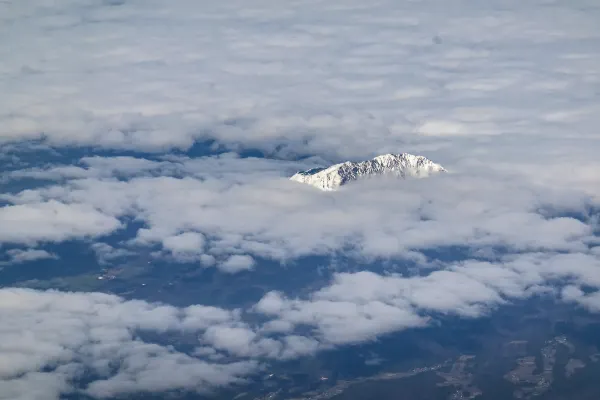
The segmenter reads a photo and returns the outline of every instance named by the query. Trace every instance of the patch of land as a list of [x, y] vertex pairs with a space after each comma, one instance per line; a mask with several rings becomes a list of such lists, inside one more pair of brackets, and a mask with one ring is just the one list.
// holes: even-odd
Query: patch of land
[[586, 365], [582, 360], [570, 358], [565, 367], [565, 376], [568, 378], [572, 376], [577, 370], [585, 367]]
[[482, 394], [481, 390], [472, 384], [473, 378], [473, 374], [467, 371], [467, 367], [472, 367], [475, 356], [473, 355], [461, 355], [452, 366], [450, 372], [437, 372], [437, 375], [444, 379], [444, 382], [438, 383], [438, 386], [452, 386], [457, 390], [450, 395], [450, 400], [472, 399]]
[[379, 381], [387, 381], [407, 378], [428, 372], [435, 371], [448, 366], [452, 363], [450, 359], [445, 362], [429, 366], [414, 368], [408, 371], [400, 372], [388, 372], [368, 377], [355, 379], [350, 381], [339, 381], [333, 386], [321, 391], [314, 391], [305, 393], [302, 397], [293, 398], [288, 400], [323, 400], [330, 399], [342, 393], [350, 388], [351, 386], [363, 383]]
[[[552, 384], [554, 379], [553, 374], [554, 367], [556, 363], [556, 357], [557, 347], [561, 345], [566, 347], [571, 354], [575, 349], [574, 345], [569, 342], [565, 336], [558, 336], [545, 342], [545, 346], [540, 350], [541, 360], [541, 371], [536, 373], [539, 369], [535, 356], [528, 356], [517, 359], [517, 366], [505, 375], [505, 379], [518, 386], [514, 393], [514, 397], [520, 399], [522, 398], [527, 399], [540, 395], [548, 391]], [[574, 360], [570, 368], [573, 371], [580, 365]], [[571, 373], [567, 376], [573, 375]]]

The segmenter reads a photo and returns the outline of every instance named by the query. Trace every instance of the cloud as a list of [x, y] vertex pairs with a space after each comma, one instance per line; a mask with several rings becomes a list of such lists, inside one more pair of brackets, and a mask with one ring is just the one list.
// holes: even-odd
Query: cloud
[[244, 383], [244, 377], [257, 369], [257, 363], [252, 361], [237, 362], [226, 364], [207, 363], [181, 353], [177, 353], [160, 346], [138, 342], [134, 342], [129, 346], [120, 346], [117, 353], [124, 365], [116, 375], [104, 380], [97, 380], [90, 384], [86, 391], [89, 395], [99, 398], [104, 398], [131, 393], [147, 392], [151, 393], [162, 392], [175, 389], [195, 389], [201, 392], [207, 392], [214, 388], [228, 386], [235, 383]]
[[[98, 293], [72, 293], [10, 288], [0, 289], [0, 318], [5, 322], [0, 328], [0, 352], [3, 356], [0, 368], [0, 399], [56, 399], [67, 393], [86, 394], [98, 399], [137, 393], [152, 393], [179, 390], [207, 393], [226, 387], [243, 384], [262, 368], [261, 364], [269, 361], [294, 358], [315, 352], [320, 345], [316, 339], [294, 334], [276, 340], [264, 335], [242, 320], [242, 310], [228, 310], [216, 307], [197, 305], [181, 308], [138, 300], [126, 300], [113, 295]], [[191, 355], [176, 349], [177, 335], [198, 336], [197, 350]], [[169, 333], [166, 338], [159, 335]]]
[[98, 262], [102, 265], [107, 265], [111, 264], [114, 260], [127, 257], [133, 256], [137, 253], [123, 248], [116, 248], [106, 243], [97, 242], [91, 245], [91, 249], [95, 252]]
[[423, 318], [407, 304], [403, 306], [395, 306], [379, 301], [357, 302], [338, 299], [328, 299], [320, 297], [320, 293], [316, 293], [313, 299], [306, 301], [281, 299], [281, 309], [274, 312], [265, 302], [273, 301], [274, 293], [270, 293], [255, 306], [257, 311], [276, 317], [278, 321], [285, 321], [295, 326], [300, 325], [314, 326], [317, 330], [317, 337], [327, 345], [337, 345], [351, 343], [357, 343], [374, 339], [380, 335], [409, 328], [424, 327], [427, 323], [427, 318]]
[[115, 156], [110, 158], [97, 156], [83, 157], [74, 164], [70, 165], [57, 166], [47, 165], [41, 168], [36, 166], [31, 168], [21, 169], [14, 169], [2, 177], [5, 182], [17, 179], [31, 178], [42, 180], [61, 180], [91, 177], [102, 178], [121, 177], [125, 178], [130, 176], [149, 175], [156, 173], [160, 173], [162, 169], [172, 168], [177, 169], [179, 164], [171, 162], [164, 162], [126, 156]]
[[53, 200], [49, 201], [0, 207], [0, 241], [11, 243], [29, 243], [51, 241], [58, 242], [73, 238], [102, 236], [113, 232], [120, 228], [121, 224], [117, 218], [107, 215], [88, 205], [82, 204], [66, 204]]
[[[516, 256], [507, 256], [505, 260], [497, 262], [484, 262], [468, 260], [436, 270], [422, 276], [383, 275], [368, 271], [336, 274], [331, 283], [303, 298], [293, 299], [274, 291], [268, 293], [252, 308], [255, 312], [268, 316], [279, 326], [288, 325], [284, 331], [289, 333], [295, 327], [308, 326], [313, 328], [317, 339], [325, 346], [364, 342], [392, 332], [429, 325], [431, 321], [445, 315], [451, 315], [466, 318], [475, 318], [487, 315], [499, 306], [541, 294], [553, 295], [562, 291], [561, 298], [566, 301], [576, 302], [596, 313], [600, 308], [600, 280], [598, 276], [600, 269], [600, 259], [590, 254], [535, 253]], [[580, 284], [595, 289], [587, 296], [580, 288]]]
[[203, 341], [218, 350], [224, 350], [236, 356], [260, 356], [263, 351], [274, 356], [281, 351], [281, 343], [274, 340], [261, 338], [252, 330], [244, 326], [239, 327], [223, 326], [210, 326], [203, 335]]
[[[136, 300], [126, 301], [115, 296], [97, 293], [64, 293], [52, 291], [45, 292], [23, 289], [0, 289], [0, 316], [5, 323], [0, 329], [0, 348], [4, 361], [0, 365], [0, 398], [52, 399], [73, 390], [83, 391], [95, 397], [107, 397], [134, 392], [165, 391], [176, 389], [207, 391], [244, 381], [247, 376], [256, 372], [259, 364], [252, 360], [217, 363], [180, 353], [167, 345], [142, 341], [137, 334], [142, 331], [160, 333], [165, 331], [186, 329], [195, 332], [222, 324], [232, 324], [238, 318], [237, 313], [216, 308], [196, 306], [183, 309]], [[86, 371], [96, 378], [86, 387], [77, 382], [86, 381]]]
[[18, 264], [44, 259], [54, 259], [59, 258], [54, 254], [50, 253], [44, 250], [36, 249], [13, 249], [6, 251], [6, 255], [10, 257], [8, 261], [0, 262], [0, 264]]
[[[338, 192], [325, 194], [288, 180], [287, 176], [303, 164], [249, 158], [243, 159], [225, 156], [160, 162], [162, 170], [157, 176], [133, 176], [127, 179], [95, 177], [94, 169], [88, 171], [92, 177], [70, 178], [57, 183], [2, 196], [11, 204], [3, 208], [16, 228], [7, 228], [5, 241], [65, 240], [69, 238], [106, 235], [132, 221], [144, 224], [130, 240], [130, 245], [159, 245], [177, 260], [215, 260], [220, 268], [232, 272], [253, 267], [252, 256], [282, 260], [317, 254], [328, 255], [343, 251], [357, 257], [422, 257], [417, 254], [428, 249], [466, 246], [475, 250], [501, 248], [511, 251], [586, 251], [594, 242], [595, 221], [591, 210], [599, 205], [585, 193], [539, 185], [510, 175], [491, 172], [454, 173], [424, 180], [399, 180], [382, 177], [346, 186]], [[19, 209], [37, 216], [27, 227], [13, 210]], [[81, 218], [72, 218], [68, 212], [82, 212]], [[65, 212], [50, 214], [51, 207]], [[35, 215], [28, 210], [39, 210]]]
[[255, 264], [254, 258], [246, 255], [232, 255], [226, 260], [217, 267], [222, 271], [229, 273], [236, 273], [241, 271], [248, 270], [252, 269]]
[[[232, 150], [257, 148], [285, 159], [298, 154], [317, 155], [336, 161], [349, 158], [368, 158], [379, 153], [405, 151], [424, 153], [431, 159], [465, 169], [493, 163], [528, 177], [598, 192], [597, 127], [599, 121], [594, 82], [598, 63], [597, 11], [580, 1], [551, 4], [539, 1], [506, 6], [499, 15], [492, 4], [476, 7], [459, 0], [452, 12], [433, 3], [384, 1], [363, 14], [363, 5], [353, 1], [342, 7], [335, 3], [297, 4], [290, 8], [255, 5], [249, 10], [229, 1], [198, 13], [198, 4], [189, 0], [143, 3], [128, 0], [117, 7], [101, 2], [47, 4], [41, 0], [30, 2], [29, 8], [4, 4], [1, 15], [5, 26], [18, 27], [18, 53], [15, 57], [14, 35], [4, 35], [0, 43], [0, 55], [6, 55], [2, 73], [10, 84], [0, 93], [2, 141], [11, 143], [38, 138], [54, 146], [76, 145], [161, 152], [171, 148], [190, 148], [196, 141], [211, 140]], [[39, 50], [39, 37], [44, 37], [44, 48], [55, 49], [51, 55]], [[563, 165], [576, 163], [579, 171], [575, 177]]]
[[[334, 256], [343, 254], [346, 259], [369, 266], [375, 260], [383, 260], [388, 272], [356, 271], [339, 272], [321, 288], [296, 298], [273, 287], [256, 305], [244, 310], [229, 310], [198, 305], [182, 309], [139, 301], [119, 302], [109, 314], [137, 329], [149, 329], [159, 333], [183, 331], [199, 338], [193, 353], [178, 353], [157, 343], [141, 343], [133, 336], [131, 348], [141, 352], [139, 363], [152, 369], [148, 376], [161, 373], [163, 367], [157, 359], [155, 366], [145, 354], [159, 354], [166, 364], [181, 363], [180, 378], [157, 385], [144, 379], [145, 370], [125, 369], [110, 374], [89, 386], [88, 393], [99, 396], [140, 391], [145, 386], [162, 390], [171, 387], [194, 390], [212, 390], [210, 383], [199, 388], [189, 383], [202, 381], [198, 373], [214, 365], [254, 366], [248, 369], [255, 372], [259, 364], [300, 357], [344, 345], [363, 343], [398, 331], [422, 328], [449, 315], [473, 319], [490, 313], [498, 307], [539, 294], [547, 294], [593, 309], [594, 300], [566, 287], [600, 286], [595, 200], [585, 193], [535, 184], [509, 174], [480, 170], [468, 174], [456, 172], [424, 180], [400, 180], [383, 177], [348, 185], [338, 192], [324, 193], [288, 180], [289, 172], [304, 164], [224, 155], [195, 158], [175, 157], [163, 160], [151, 175], [135, 167], [118, 179], [96, 173], [96, 167], [87, 168], [84, 176], [65, 175], [34, 188], [2, 196], [10, 207], [38, 207], [49, 202], [94, 211], [129, 227], [130, 220], [137, 223], [115, 247], [100, 243], [92, 246], [101, 258], [119, 248], [123, 257], [147, 246], [156, 246], [175, 260], [200, 262], [198, 267], [214, 265], [223, 272], [232, 273], [253, 268], [259, 259], [269, 258], [286, 262], [310, 255]], [[416, 264], [420, 271], [417, 275], [402, 266], [402, 258]], [[232, 373], [230, 383], [241, 382], [245, 375]], [[69, 374], [63, 384], [71, 388], [76, 375]], [[119, 344], [123, 357], [130, 357], [127, 345]], [[111, 164], [110, 159], [96, 159], [96, 165]], [[43, 171], [53, 177], [59, 165]], [[144, 165], [148, 163], [127, 160], [126, 165]], [[450, 251], [450, 260], [434, 253]], [[89, 360], [104, 359], [94, 354]], [[38, 371], [36, 364], [27, 371]]]
[[167, 237], [162, 240], [163, 248], [171, 253], [176, 260], [183, 261], [192, 261], [201, 257], [204, 249], [205, 241], [204, 237], [202, 234], [194, 232], [185, 232], [180, 234]]
[[561, 295], [562, 295], [562, 299], [568, 302], [572, 302], [580, 305], [595, 313], [600, 312], [600, 289], [587, 294], [577, 286], [571, 285], [563, 288]]
[[[537, 253], [509, 254], [494, 262], [467, 260], [443, 265], [422, 275], [383, 274], [366, 271], [338, 273], [323, 287], [297, 298], [290, 298], [284, 293], [272, 291], [248, 309], [226, 309], [212, 306], [194, 305], [183, 308], [137, 300], [125, 300], [116, 296], [98, 293], [68, 293], [22, 289], [0, 289], [0, 316], [6, 323], [0, 329], [0, 350], [5, 356], [6, 363], [0, 363], [0, 387], [5, 387], [5, 398], [13, 398], [17, 395], [34, 398], [42, 393], [48, 398], [58, 398], [60, 393], [83, 392], [98, 398], [150, 391], [157, 392], [179, 389], [206, 393], [226, 386], [242, 384], [265, 364], [314, 354], [322, 350], [371, 341], [381, 336], [408, 329], [417, 329], [443, 320], [446, 315], [474, 318], [489, 314], [502, 305], [543, 294], [579, 304], [594, 312], [599, 311], [600, 261], [594, 253]], [[195, 350], [189, 354], [169, 345], [178, 339], [178, 335], [197, 337]], [[143, 332], [158, 335], [168, 333], [163, 342], [155, 342]]]

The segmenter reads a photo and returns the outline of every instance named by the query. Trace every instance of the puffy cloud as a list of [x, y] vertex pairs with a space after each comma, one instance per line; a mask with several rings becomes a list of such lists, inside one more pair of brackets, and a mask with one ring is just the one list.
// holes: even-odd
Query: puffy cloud
[[[316, 336], [325, 345], [335, 345], [368, 341], [382, 335], [410, 328], [417, 328], [427, 325], [431, 318], [437, 318], [441, 315], [457, 315], [462, 317], [473, 318], [489, 314], [494, 308], [515, 300], [527, 298], [542, 293], [552, 294], [555, 288], [562, 289], [562, 299], [577, 302], [593, 311], [600, 311], [600, 282], [597, 277], [600, 266], [600, 259], [590, 254], [560, 254], [536, 253], [508, 257], [503, 261], [496, 262], [464, 261], [422, 276], [383, 275], [367, 271], [335, 274], [333, 282], [305, 298], [291, 299], [278, 292], [269, 292], [254, 306], [253, 311], [272, 317], [277, 326], [290, 325], [283, 331], [288, 332], [294, 327], [309, 326], [315, 329]], [[576, 285], [584, 285], [597, 289], [590, 294], [585, 294]], [[267, 323], [265, 329], [271, 329]]]
[[193, 232], [186, 232], [181, 234], [173, 236], [168, 237], [163, 240], [163, 247], [175, 253], [178, 252], [196, 252], [203, 249], [204, 243], [204, 237], [200, 234]]
[[22, 204], [0, 207], [0, 241], [11, 243], [30, 243], [42, 241], [62, 241], [74, 238], [101, 236], [111, 233], [120, 228], [121, 224], [117, 218], [105, 214], [86, 204], [67, 204], [52, 200], [31, 204]]
[[253, 331], [245, 327], [224, 327], [214, 326], [208, 328], [204, 335], [204, 340], [209, 343], [217, 349], [225, 349], [228, 351], [237, 355], [247, 355], [251, 343], [256, 337], [256, 333]]
[[[271, 291], [251, 308], [229, 310], [213, 306], [195, 305], [183, 308], [137, 300], [128, 300], [100, 293], [67, 293], [21, 289], [0, 289], [0, 316], [5, 323], [0, 329], [0, 352], [6, 355], [0, 365], [0, 387], [5, 387], [6, 397], [40, 398], [42, 385], [48, 398], [77, 389], [97, 398], [148, 391], [191, 390], [203, 392], [230, 385], [243, 383], [245, 378], [257, 371], [262, 363], [296, 358], [339, 346], [374, 340], [378, 337], [407, 329], [423, 327], [448, 315], [473, 318], [488, 314], [503, 304], [540, 294], [557, 295], [564, 301], [577, 303], [595, 312], [599, 310], [598, 304], [600, 259], [593, 253], [540, 253], [507, 254], [494, 262], [469, 260], [447, 264], [419, 275], [382, 274], [366, 271], [337, 273], [327, 285], [298, 298], [291, 298], [282, 292]], [[191, 354], [183, 353], [168, 345], [177, 338], [177, 334], [198, 336], [197, 348]], [[168, 343], [145, 342], [137, 332], [169, 333]], [[82, 387], [83, 371], [93, 371], [94, 380]]]
[[186, 307], [186, 313], [181, 323], [184, 330], [191, 331], [204, 330], [212, 326], [225, 324], [231, 321], [236, 321], [240, 319], [240, 310], [235, 310], [231, 311], [216, 307], [197, 305]]
[[86, 392], [94, 397], [103, 398], [132, 393], [148, 392], [153, 393], [177, 389], [197, 390], [201, 392], [206, 392], [216, 388], [244, 382], [244, 377], [257, 370], [258, 364], [254, 361], [244, 361], [222, 364], [202, 361], [184, 354], [175, 352], [164, 347], [135, 341], [129, 345], [121, 346], [116, 350], [123, 366], [117, 374], [107, 379], [94, 381], [88, 387]]
[[561, 293], [563, 300], [576, 303], [588, 309], [593, 312], [600, 312], [600, 289], [587, 294], [577, 286], [571, 285], [564, 288]]
[[[317, 330], [318, 336], [326, 345], [362, 342], [373, 339], [380, 335], [409, 328], [421, 327], [427, 323], [427, 319], [420, 316], [415, 309], [405, 302], [401, 304], [391, 304], [375, 299], [364, 301], [355, 298], [347, 299], [337, 297], [331, 298], [323, 297], [321, 292], [317, 292], [311, 300], [295, 300], [281, 299], [277, 294], [271, 293], [267, 294], [255, 307], [256, 311], [272, 316], [277, 317], [276, 321], [284, 321], [294, 326], [301, 325], [314, 326]], [[370, 273], [365, 272], [360, 275], [351, 277], [361, 278], [368, 277]], [[352, 287], [343, 287], [344, 292], [351, 294]], [[344, 279], [346, 275], [338, 275], [337, 279]]]
[[226, 260], [217, 267], [222, 271], [229, 273], [235, 273], [243, 271], [252, 269], [255, 263], [254, 259], [247, 255], [232, 255]]
[[[14, 204], [3, 208], [7, 215], [12, 208], [40, 209], [39, 218], [58, 219], [61, 215], [43, 213], [48, 204], [71, 210], [85, 210], [104, 222], [106, 234], [120, 226], [118, 220], [128, 218], [144, 223], [131, 244], [144, 245], [159, 244], [176, 258], [209, 261], [206, 256], [213, 256], [222, 270], [232, 272], [253, 267], [251, 256], [285, 259], [314, 254], [330, 254], [344, 250], [349, 254], [367, 257], [423, 257], [414, 252], [441, 247], [466, 246], [476, 249], [500, 247], [512, 251], [584, 251], [594, 243], [595, 220], [589, 211], [598, 204], [584, 193], [538, 185], [509, 175], [484, 171], [468, 174], [454, 173], [425, 180], [400, 181], [383, 177], [349, 185], [337, 192], [323, 193], [284, 178], [294, 168], [294, 163], [230, 157], [205, 157], [193, 160], [181, 158], [173, 162], [173, 169], [164, 161], [164, 175], [133, 177], [127, 180], [88, 177], [3, 196]], [[74, 220], [78, 230], [65, 223], [51, 223], [45, 235], [64, 239], [87, 235], [99, 230], [100, 223], [91, 217]], [[37, 239], [44, 233], [39, 229], [21, 233], [20, 241]], [[184, 178], [172, 176], [174, 170], [188, 172]]]
[[28, 178], [43, 180], [61, 180], [91, 177], [102, 178], [110, 178], [115, 176], [123, 178], [138, 175], [150, 175], [161, 171], [162, 169], [177, 168], [178, 164], [170, 162], [164, 162], [126, 156], [104, 157], [95, 156], [91, 157], [82, 157], [76, 164], [72, 165], [56, 166], [48, 165], [44, 167], [34, 167], [23, 169], [14, 169], [3, 176], [0, 182]]
[[[3, 355], [0, 370], [0, 399], [51, 399], [73, 390], [83, 390], [95, 397], [108, 397], [126, 393], [180, 389], [205, 391], [240, 382], [257, 370], [258, 362], [250, 360], [225, 363], [217, 363], [181, 353], [163, 344], [144, 342], [136, 335], [141, 331], [161, 333], [170, 330], [189, 330], [196, 332], [222, 324], [232, 324], [239, 316], [234, 312], [211, 307], [195, 306], [183, 309], [136, 300], [126, 301], [115, 296], [97, 293], [65, 293], [50, 291], [45, 292], [23, 289], [0, 289], [0, 316], [4, 322], [0, 328], [0, 351]], [[83, 375], [86, 369], [97, 377], [86, 387], [79, 387], [79, 379], [88, 379]]]
[[201, 258], [204, 248], [205, 240], [202, 234], [195, 232], [185, 232], [180, 234], [166, 237], [162, 241], [163, 248], [171, 253], [175, 260], [184, 261], [192, 261]]
[[71, 388], [69, 384], [69, 380], [73, 374], [72, 366], [68, 365], [59, 367], [52, 373], [36, 372], [29, 372], [24, 374], [17, 378], [5, 379], [0, 379], [0, 399], [7, 400], [31, 400], [58, 399], [61, 393], [67, 393], [71, 392]]
[[137, 253], [123, 248], [116, 248], [106, 243], [97, 242], [91, 245], [91, 249], [95, 252], [98, 262], [102, 265], [106, 265], [110, 264], [115, 260], [127, 257], [133, 256]]

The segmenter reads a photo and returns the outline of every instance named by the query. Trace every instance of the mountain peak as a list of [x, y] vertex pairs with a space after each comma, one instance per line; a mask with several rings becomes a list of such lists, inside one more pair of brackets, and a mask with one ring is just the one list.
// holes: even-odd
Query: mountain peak
[[400, 154], [388, 154], [380, 155], [370, 160], [359, 162], [351, 162], [349, 161], [324, 168], [315, 168], [298, 172], [290, 178], [291, 180], [311, 185], [325, 191], [335, 190], [347, 183], [372, 176], [387, 174], [392, 174], [403, 178], [410, 177], [426, 177], [432, 174], [446, 171], [442, 166], [433, 162], [425, 157], [406, 153]]

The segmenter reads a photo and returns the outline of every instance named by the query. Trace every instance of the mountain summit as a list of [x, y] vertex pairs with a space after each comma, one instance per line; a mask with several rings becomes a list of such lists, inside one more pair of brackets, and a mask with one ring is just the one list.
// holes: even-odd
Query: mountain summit
[[441, 165], [437, 164], [422, 156], [418, 156], [406, 153], [400, 154], [388, 154], [377, 156], [371, 160], [360, 162], [347, 162], [336, 164], [326, 168], [315, 168], [297, 173], [290, 178], [291, 180], [311, 185], [325, 191], [330, 191], [338, 189], [341, 186], [350, 182], [376, 175], [391, 174], [404, 178], [409, 177], [426, 177], [432, 174], [446, 171]]

